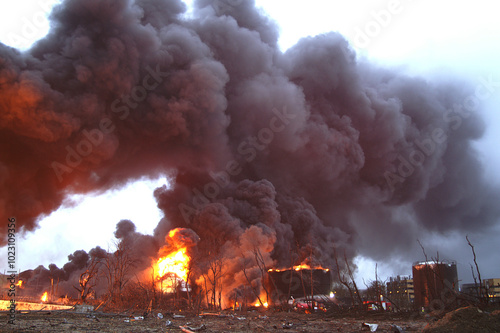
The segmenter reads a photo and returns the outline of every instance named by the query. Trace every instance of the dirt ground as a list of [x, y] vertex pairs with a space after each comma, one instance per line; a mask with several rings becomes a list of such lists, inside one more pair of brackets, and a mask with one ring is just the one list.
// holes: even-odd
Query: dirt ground
[[462, 332], [500, 332], [500, 311], [495, 311], [491, 313], [478, 311], [477, 308], [469, 307], [456, 310], [445, 315], [439, 319], [428, 315], [424, 316], [399, 316], [395, 314], [384, 314], [378, 313], [355, 316], [344, 316], [333, 313], [317, 313], [309, 314], [293, 312], [251, 311], [244, 314], [240, 313], [224, 312], [220, 315], [208, 314], [197, 316], [191, 313], [180, 312], [174, 313], [162, 313], [158, 317], [158, 312], [154, 312], [144, 318], [139, 313], [125, 314], [97, 312], [85, 313], [77, 313], [73, 311], [45, 311], [17, 313], [14, 325], [8, 324], [7, 314], [0, 314], [4, 318], [0, 323], [0, 332], [94, 332], [98, 333], [111, 332], [182, 332], [181, 326], [191, 330], [205, 333], [214, 332], [280, 332], [369, 332], [370, 328], [363, 324], [374, 324], [378, 326], [375, 332], [422, 332], [431, 333]]
[[369, 327], [364, 327], [363, 323], [378, 324], [377, 332], [394, 332], [393, 325], [397, 325], [409, 332], [420, 332], [426, 325], [425, 320], [405, 320], [401, 318], [385, 318], [373, 316], [365, 318], [334, 318], [326, 313], [310, 314], [291, 312], [276, 312], [268, 311], [264, 312], [250, 311], [245, 314], [228, 312], [220, 315], [208, 315], [198, 316], [194, 314], [178, 313], [162, 313], [163, 318], [159, 318], [155, 312], [143, 319], [139, 314], [129, 315], [97, 312], [93, 313], [81, 314], [70, 311], [53, 311], [45, 312], [17, 313], [14, 325], [8, 324], [6, 314], [0, 325], [0, 332], [146, 332], [182, 332], [179, 326], [186, 326], [195, 330], [200, 328], [199, 332], [275, 332], [280, 331], [291, 332], [351, 332], [370, 331]]
[[424, 331], [424, 333], [474, 333], [478, 332], [483, 333], [496, 333], [500, 332], [500, 310], [481, 310], [473, 306], [465, 307], [449, 312], [440, 319], [429, 324]]

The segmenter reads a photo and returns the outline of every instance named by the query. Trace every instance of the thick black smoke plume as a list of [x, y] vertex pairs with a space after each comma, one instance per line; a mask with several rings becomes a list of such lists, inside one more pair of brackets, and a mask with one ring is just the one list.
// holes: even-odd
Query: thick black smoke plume
[[[482, 169], [471, 143], [483, 135], [484, 125], [476, 112], [489, 85], [486, 81], [478, 88], [444, 79], [431, 82], [361, 62], [341, 35], [333, 33], [303, 39], [283, 54], [277, 47], [277, 25], [256, 8], [254, 1], [196, 0], [192, 18], [183, 15], [187, 7], [179, 0], [67, 0], [53, 9], [51, 33], [24, 53], [0, 44], [0, 212], [3, 217], [15, 216], [25, 230], [35, 230], [37, 219], [57, 209], [68, 194], [113, 188], [143, 176], [169, 175], [172, 186], [160, 188], [154, 193], [165, 216], [154, 232], [155, 243], [145, 236], [142, 241], [150, 246], [142, 250], [152, 254], [162, 245], [169, 230], [175, 227], [192, 228], [200, 238], [199, 247], [214, 238], [236, 276], [242, 269], [238, 258], [251, 257], [252, 249], [260, 248], [266, 265], [288, 266], [308, 258], [324, 265], [331, 265], [333, 248], [345, 249], [350, 259], [359, 252], [377, 259], [412, 250], [412, 245], [420, 233], [487, 228], [499, 217], [498, 189], [490, 187], [482, 177]], [[133, 225], [122, 221], [117, 236], [132, 244], [142, 242]]]

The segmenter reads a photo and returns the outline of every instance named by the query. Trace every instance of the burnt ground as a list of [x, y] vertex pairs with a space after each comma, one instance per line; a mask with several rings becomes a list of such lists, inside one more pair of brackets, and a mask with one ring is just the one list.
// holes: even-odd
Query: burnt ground
[[201, 328], [200, 332], [291, 332], [352, 332], [369, 331], [369, 327], [363, 327], [363, 323], [379, 324], [376, 332], [393, 332], [392, 325], [397, 325], [406, 330], [417, 332], [422, 330], [427, 323], [421, 319], [407, 319], [385, 316], [365, 316], [365, 318], [335, 318], [327, 313], [309, 314], [293, 312], [267, 312], [250, 311], [245, 314], [227, 312], [220, 315], [207, 315], [199, 316], [182, 312], [182, 317], [178, 317], [180, 313], [175, 314], [167, 313], [162, 314], [163, 318], [159, 319], [156, 313], [141, 320], [140, 314], [125, 315], [121, 314], [96, 312], [92, 313], [76, 313], [72, 311], [52, 311], [50, 312], [40, 312], [20, 313], [16, 314], [15, 325], [8, 325], [6, 314], [0, 325], [0, 332], [134, 332], [182, 332], [179, 326], [186, 326], [196, 329]]
[[250, 311], [244, 314], [240, 313], [224, 312], [220, 315], [212, 314], [197, 316], [193, 313], [178, 312], [174, 315], [173, 313], [162, 313], [163, 318], [158, 318], [158, 313], [154, 312], [142, 320], [139, 313], [124, 314], [99, 312], [85, 313], [76, 313], [72, 311], [45, 311], [17, 313], [14, 325], [8, 324], [7, 314], [1, 314], [0, 332], [156, 332], [182, 332], [179, 326], [187, 326], [200, 332], [347, 332], [357, 332], [370, 331], [369, 327], [364, 327], [363, 323], [378, 324], [377, 332], [399, 332], [395, 325], [407, 332], [443, 333], [448, 332], [500, 332], [500, 311], [488, 312], [480, 312], [477, 308], [469, 307], [456, 310], [438, 318], [429, 316], [408, 315], [404, 317], [400, 315], [380, 313], [345, 316], [333, 313], [317, 313], [309, 314], [293, 312], [274, 312], [270, 310], [264, 312]]

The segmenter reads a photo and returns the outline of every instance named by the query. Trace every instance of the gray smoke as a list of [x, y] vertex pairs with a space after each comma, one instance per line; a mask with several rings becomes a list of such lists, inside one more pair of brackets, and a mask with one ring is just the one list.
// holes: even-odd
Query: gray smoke
[[360, 61], [341, 35], [334, 33], [305, 38], [283, 54], [277, 47], [278, 26], [255, 7], [254, 1], [196, 0], [192, 19], [182, 16], [187, 7], [179, 0], [164, 1], [100, 0], [67, 0], [53, 10], [50, 34], [24, 53], [0, 44], [0, 210], [3, 216], [14, 215], [25, 230], [34, 230], [40, 217], [57, 209], [68, 194], [115, 188], [144, 176], [169, 175], [172, 186], [155, 190], [158, 206], [166, 213], [152, 236], [139, 235], [130, 221], [120, 221], [115, 235], [146, 256], [154, 257], [170, 229], [177, 227], [191, 228], [200, 238], [199, 251], [215, 246], [226, 256], [234, 282], [243, 279], [237, 276], [255, 248], [262, 249], [266, 265], [285, 266], [306, 260], [331, 267], [334, 247], [345, 251], [350, 259], [359, 253], [378, 259], [413, 251], [416, 237], [426, 233], [487, 229], [499, 218], [500, 210], [495, 201], [500, 192], [485, 181], [472, 141], [481, 137], [485, 128], [477, 112], [480, 103], [468, 104], [475, 87], [446, 78], [429, 80], [412, 77]]

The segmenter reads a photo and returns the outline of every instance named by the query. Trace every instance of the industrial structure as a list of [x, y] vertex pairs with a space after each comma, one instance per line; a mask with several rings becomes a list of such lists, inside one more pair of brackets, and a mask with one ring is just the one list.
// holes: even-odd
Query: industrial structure
[[278, 295], [297, 298], [302, 297], [310, 297], [314, 295], [329, 295], [331, 291], [333, 281], [331, 272], [329, 269], [319, 268], [303, 268], [295, 267], [292, 269], [286, 269], [280, 270], [272, 269], [268, 271], [272, 288]]
[[397, 277], [391, 277], [386, 286], [387, 294], [387, 298], [391, 301], [393, 305], [399, 309], [411, 309], [413, 306], [415, 297], [413, 280], [411, 277], [401, 276], [398, 275]]
[[433, 300], [439, 300], [447, 297], [448, 292], [458, 293], [458, 276], [456, 262], [454, 261], [424, 261], [414, 263], [412, 268], [415, 299], [415, 305], [419, 308], [427, 308]]
[[469, 283], [461, 285], [461, 293], [468, 296], [480, 298], [483, 297], [488, 297], [490, 302], [500, 302], [500, 278], [492, 278], [490, 279], [483, 279], [482, 282], [481, 289], [479, 283]]
[[500, 301], [500, 278], [491, 278], [493, 279], [489, 279], [483, 280], [483, 284], [486, 290], [486, 293], [490, 299], [491, 300], [496, 302]]

